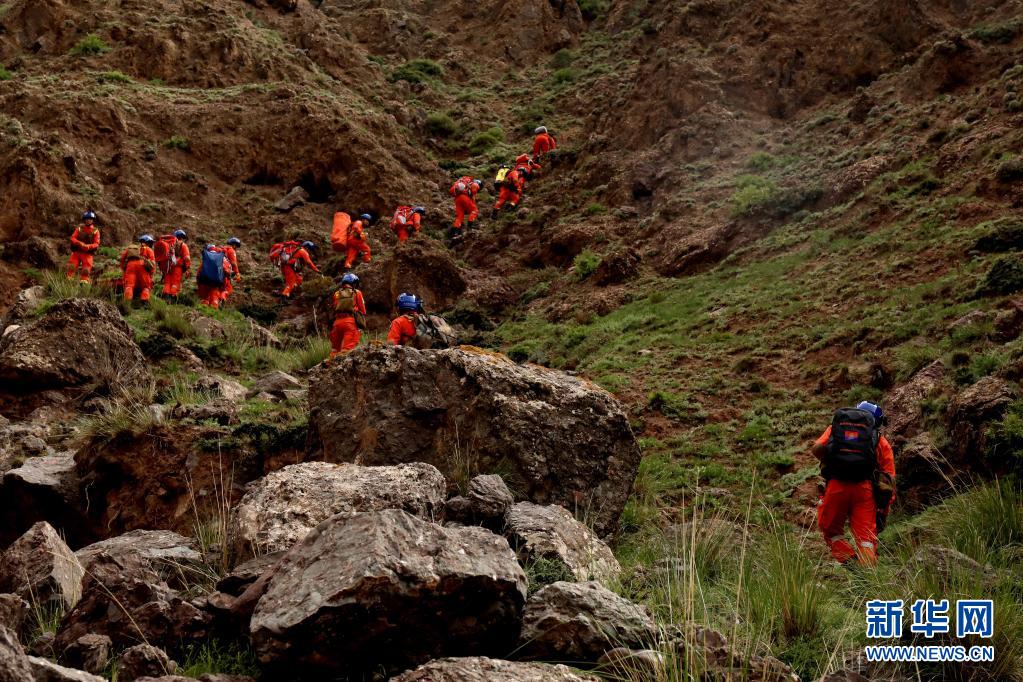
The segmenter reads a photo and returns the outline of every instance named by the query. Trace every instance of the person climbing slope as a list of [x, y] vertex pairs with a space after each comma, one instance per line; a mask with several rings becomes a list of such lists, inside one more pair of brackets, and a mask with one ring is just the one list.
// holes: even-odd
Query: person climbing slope
[[399, 243], [405, 243], [413, 232], [418, 235], [421, 228], [421, 220], [425, 213], [425, 208], [421, 206], [414, 207], [402, 205], [397, 208], [392, 218], [390, 225], [391, 229], [396, 233]]
[[271, 262], [279, 266], [286, 285], [280, 294], [286, 298], [290, 298], [295, 289], [301, 285], [303, 281], [301, 273], [304, 266], [308, 266], [313, 272], [321, 273], [309, 255], [316, 252], [318, 246], [310, 241], [299, 242], [291, 241], [273, 245], [270, 254]]
[[68, 279], [74, 279], [77, 275], [82, 283], [89, 283], [95, 254], [100, 246], [100, 231], [95, 225], [96, 214], [92, 210], [88, 210], [82, 214], [83, 224], [76, 227], [70, 238], [72, 252], [68, 262], [67, 273]]
[[197, 272], [197, 293], [202, 304], [218, 309], [226, 298], [226, 288], [233, 271], [223, 247], [210, 244], [203, 249], [201, 256], [200, 266]]
[[346, 252], [346, 257], [344, 267], [347, 270], [352, 268], [357, 258], [361, 256], [363, 262], [371, 262], [371, 251], [364, 231], [369, 228], [372, 218], [370, 214], [362, 213], [357, 221], [352, 222], [348, 230], [347, 239], [345, 244]]
[[534, 162], [540, 162], [549, 153], [557, 148], [557, 143], [554, 137], [550, 134], [545, 126], [540, 126], [533, 131], [535, 136], [532, 151], [532, 157]]
[[520, 154], [515, 161], [515, 167], [524, 180], [530, 180], [538, 177], [542, 168], [540, 164], [533, 161], [528, 154]]
[[334, 294], [332, 302], [336, 317], [330, 333], [331, 350], [328, 360], [332, 360], [336, 355], [347, 353], [356, 348], [361, 338], [361, 330], [365, 328], [365, 316], [367, 312], [362, 292], [359, 289], [361, 280], [353, 273], [345, 273], [342, 278], [340, 287]]
[[516, 169], [506, 166], [502, 166], [498, 171], [495, 181], [495, 186], [499, 191], [499, 196], [491, 214], [491, 218], [496, 218], [499, 212], [506, 203], [513, 209], [517, 207], [521, 199], [524, 182], [521, 176]]
[[226, 242], [222, 249], [230, 265], [231, 273], [227, 279], [221, 299], [223, 304], [234, 290], [234, 283], [240, 283], [241, 279], [237, 258], [237, 249], [241, 248], [241, 240], [236, 237], [231, 237]]
[[139, 301], [148, 303], [151, 297], [151, 290], [153, 286], [153, 275], [156, 269], [155, 255], [152, 248], [156, 240], [150, 235], [145, 234], [139, 237], [138, 244], [127, 247], [121, 254], [120, 262], [124, 292], [122, 297], [127, 301], [133, 301], [137, 295]]
[[388, 334], [388, 344], [402, 346], [408, 345], [414, 341], [417, 335], [417, 323], [418, 315], [422, 308], [422, 301], [414, 295], [409, 293], [403, 293], [398, 296], [396, 304], [399, 314], [392, 322]]
[[171, 234], [163, 236], [155, 246], [154, 250], [157, 263], [163, 274], [163, 288], [162, 292], [165, 297], [170, 297], [176, 300], [180, 293], [183, 280], [189, 271], [191, 264], [190, 253], [187, 243], [187, 235], [184, 230], [178, 229]]
[[[818, 524], [834, 560], [844, 564], [856, 558], [862, 566], [876, 564], [877, 534], [886, 520], [894, 494], [895, 468], [892, 446], [879, 432], [885, 418], [881, 407], [863, 400], [854, 408], [842, 408], [835, 412], [832, 423], [814, 443], [811, 453], [820, 461], [826, 488], [818, 503]], [[855, 549], [845, 539], [845, 526], [848, 521], [856, 544]]]
[[466, 229], [471, 229], [478, 217], [478, 208], [476, 197], [481, 187], [481, 182], [469, 176], [462, 176], [449, 189], [449, 194], [454, 198], [455, 218], [449, 235], [449, 239], [454, 239], [461, 234], [463, 224], [467, 222]]

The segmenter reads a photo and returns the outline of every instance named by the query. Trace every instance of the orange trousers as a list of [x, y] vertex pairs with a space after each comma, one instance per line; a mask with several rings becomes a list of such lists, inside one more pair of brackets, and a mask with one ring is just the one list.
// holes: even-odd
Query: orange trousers
[[293, 291], [301, 285], [303, 281], [303, 277], [289, 265], [285, 264], [282, 268], [282, 273], [285, 280], [285, 286], [281, 294], [286, 297], [290, 297]]
[[344, 315], [336, 318], [330, 333], [330, 340], [332, 348], [330, 358], [349, 352], [356, 348], [361, 338], [361, 332], [358, 328], [354, 316], [350, 315]]
[[371, 262], [371, 253], [368, 247], [362, 243], [353, 245], [348, 245], [346, 249], [346, 255], [345, 268], [347, 269], [352, 267], [352, 266], [360, 255], [363, 262]]
[[137, 291], [139, 300], [145, 301], [149, 301], [153, 284], [152, 276], [145, 266], [143, 260], [131, 260], [126, 265], [123, 277], [124, 295], [124, 299], [129, 301], [134, 299]]
[[82, 282], [89, 282], [94, 258], [93, 253], [74, 251], [71, 255], [68, 263], [67, 276], [70, 280], [75, 277], [76, 273], [79, 274]]
[[222, 302], [226, 297], [225, 287], [217, 287], [207, 284], [197, 283], [197, 294], [201, 303], [215, 308], [219, 308]]
[[163, 294], [177, 297], [181, 292], [181, 288], [185, 270], [182, 265], [178, 264], [170, 266], [163, 280]]
[[521, 193], [503, 186], [501, 186], [499, 197], [495, 206], [495, 210], [500, 210], [507, 201], [513, 209], [516, 207], [520, 201]]
[[[818, 525], [831, 552], [832, 557], [841, 564], [856, 556], [863, 565], [873, 565], [876, 561], [876, 547], [877, 543], [876, 524], [877, 507], [873, 495], [872, 485], [869, 480], [861, 482], [846, 482], [835, 480], [829, 480], [824, 495], [818, 503]], [[857, 546], [853, 548], [846, 539], [845, 527], [848, 522]]]
[[454, 203], [455, 209], [455, 220], [453, 224], [454, 228], [461, 228], [466, 217], [470, 226], [478, 217], [478, 206], [471, 196], [464, 194], [455, 195]]
[[226, 301], [227, 297], [232, 294], [234, 289], [232, 281], [232, 278], [226, 278], [224, 288], [222, 292], [221, 300]]

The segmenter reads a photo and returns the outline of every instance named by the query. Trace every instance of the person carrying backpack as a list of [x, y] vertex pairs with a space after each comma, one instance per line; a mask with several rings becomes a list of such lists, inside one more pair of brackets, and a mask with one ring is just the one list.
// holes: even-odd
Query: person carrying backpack
[[540, 164], [533, 161], [528, 154], [520, 154], [515, 161], [515, 168], [519, 173], [523, 180], [530, 180], [539, 175], [542, 168]]
[[476, 201], [476, 197], [481, 187], [481, 182], [469, 176], [462, 176], [449, 189], [449, 194], [454, 198], [455, 218], [448, 238], [452, 239], [461, 234], [463, 223], [467, 222], [467, 229], [471, 229], [474, 225], [479, 213]]
[[405, 243], [412, 233], [418, 234], [421, 228], [421, 220], [426, 211], [424, 207], [420, 206], [413, 207], [402, 205], [397, 208], [391, 220], [390, 227], [397, 235], [399, 243]]
[[360, 215], [359, 219], [353, 222], [349, 228], [345, 245], [346, 251], [346, 258], [344, 266], [345, 270], [351, 269], [356, 259], [361, 256], [363, 262], [371, 262], [371, 251], [364, 231], [369, 227], [372, 220], [372, 216], [365, 213]]
[[304, 266], [308, 266], [314, 273], [321, 273], [310, 257], [310, 253], [317, 250], [316, 244], [310, 241], [305, 241], [291, 249], [290, 254], [286, 243], [283, 255], [278, 261], [285, 281], [285, 286], [281, 293], [283, 297], [290, 298], [295, 289], [303, 283], [301, 272]]
[[72, 250], [67, 269], [67, 278], [73, 280], [77, 274], [83, 283], [89, 283], [95, 254], [100, 246], [100, 231], [95, 225], [96, 214], [91, 210], [87, 210], [82, 216], [83, 224], [76, 227], [70, 239]]
[[557, 143], [554, 137], [548, 131], [546, 127], [540, 126], [534, 130], [535, 136], [532, 151], [532, 155], [533, 161], [538, 162], [543, 159], [546, 155], [557, 148]]
[[125, 301], [132, 301], [137, 294], [139, 300], [145, 303], [149, 302], [153, 285], [153, 274], [156, 269], [155, 255], [152, 249], [155, 241], [151, 235], [145, 234], [140, 236], [138, 244], [127, 247], [121, 254], [120, 262], [124, 292], [123, 297]]
[[232, 273], [231, 264], [223, 248], [209, 243], [202, 251], [200, 265], [197, 274], [197, 293], [202, 304], [218, 309], [226, 298], [226, 286]]
[[157, 262], [164, 274], [163, 279], [163, 296], [176, 299], [180, 293], [183, 280], [188, 273], [191, 265], [190, 254], [187, 243], [187, 235], [184, 230], [178, 229], [173, 234], [162, 237], [154, 250]]
[[[822, 475], [826, 481], [824, 492], [818, 503], [818, 524], [833, 558], [842, 565], [856, 558], [861, 565], [875, 565], [877, 555], [877, 534], [884, 525], [894, 496], [895, 470], [893, 451], [889, 441], [879, 433], [885, 417], [882, 408], [864, 400], [854, 408], [842, 408], [835, 412], [832, 423], [814, 443], [812, 453], [821, 463]], [[845, 526], [848, 522], [856, 543], [855, 549], [845, 538]]]
[[507, 202], [512, 209], [517, 207], [521, 197], [524, 181], [519, 173], [516, 169], [504, 166], [499, 170], [495, 180], [495, 186], [499, 191], [499, 196], [491, 214], [491, 218], [496, 218], [499, 212]]
[[391, 323], [387, 339], [389, 344], [399, 346], [410, 345], [416, 338], [418, 333], [417, 326], [418, 316], [422, 308], [422, 301], [414, 295], [409, 293], [403, 293], [398, 296], [396, 304], [399, 314]]
[[241, 240], [236, 237], [231, 237], [226, 242], [222, 249], [230, 265], [231, 275], [227, 278], [221, 300], [223, 303], [234, 290], [233, 283], [240, 283], [240, 271], [238, 265], [236, 249], [241, 249]]
[[340, 354], [345, 354], [356, 348], [361, 338], [361, 330], [365, 328], [365, 316], [367, 312], [362, 292], [359, 289], [361, 280], [353, 273], [345, 273], [341, 280], [341, 286], [333, 295], [332, 303], [336, 317], [330, 333], [331, 350], [328, 361]]

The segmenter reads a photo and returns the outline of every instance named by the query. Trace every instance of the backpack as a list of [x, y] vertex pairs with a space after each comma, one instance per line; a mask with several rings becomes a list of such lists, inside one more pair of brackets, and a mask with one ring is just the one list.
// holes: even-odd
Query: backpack
[[354, 289], [343, 287], [336, 292], [334, 299], [334, 305], [335, 313], [339, 315], [348, 314], [354, 315], [355, 311], [355, 293]]
[[125, 256], [124, 258], [125, 262], [141, 259], [141, 248], [139, 244], [132, 244], [127, 247], [125, 251]]
[[450, 348], [458, 345], [457, 336], [449, 324], [439, 316], [422, 313], [416, 319], [417, 335], [414, 342], [415, 347], [421, 349], [431, 349]]
[[334, 214], [333, 219], [331, 235], [331, 240], [332, 250], [339, 252], [344, 251], [346, 247], [352, 220], [351, 216], [347, 212], [339, 211]]
[[406, 206], [401, 206], [396, 209], [394, 216], [393, 222], [402, 225], [408, 224], [413, 214], [412, 207]]
[[213, 245], [208, 245], [202, 252], [201, 264], [197, 276], [197, 281], [202, 284], [217, 287], [222, 287], [225, 282], [225, 266], [224, 264], [225, 256], [224, 252]]
[[503, 167], [499, 169], [495, 178], [495, 186], [498, 187], [507, 186], [513, 188], [513, 183], [507, 179], [507, 177], [511, 171], [511, 168]]
[[155, 260], [160, 269], [162, 274], [166, 275], [171, 266], [176, 265], [178, 257], [177, 239], [172, 235], [164, 235], [159, 238], [154, 245]]
[[870, 412], [854, 408], [841, 408], [835, 412], [832, 422], [832, 429], [827, 446], [827, 453], [824, 460], [823, 474], [826, 479], [835, 479], [847, 482], [856, 482], [872, 480], [877, 464], [877, 451], [880, 440], [879, 426]]
[[270, 251], [269, 256], [270, 261], [274, 266], [282, 267], [288, 263], [293, 255], [301, 246], [301, 242], [294, 240], [273, 244]]

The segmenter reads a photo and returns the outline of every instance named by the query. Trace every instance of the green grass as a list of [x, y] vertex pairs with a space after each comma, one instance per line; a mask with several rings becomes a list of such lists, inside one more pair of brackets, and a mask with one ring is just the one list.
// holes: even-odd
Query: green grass
[[573, 261], [573, 269], [575, 278], [579, 281], [584, 280], [594, 273], [599, 266], [602, 260], [600, 255], [588, 250], [586, 250], [577, 255]]
[[13, 74], [9, 70], [2, 65], [0, 65], [0, 81], [7, 81], [13, 79]]
[[407, 62], [394, 70], [390, 77], [391, 82], [401, 81], [405, 81], [416, 84], [429, 82], [442, 78], [444, 71], [440, 64], [432, 60], [426, 59], [416, 59]]
[[69, 54], [76, 56], [95, 56], [106, 52], [110, 50], [110, 46], [96, 34], [89, 34], [80, 40], [70, 49]]
[[198, 677], [204, 674], [220, 674], [246, 676], [259, 676], [259, 670], [255, 654], [246, 642], [229, 642], [213, 639], [198, 645], [188, 647], [177, 674], [187, 677]]
[[175, 134], [163, 141], [163, 146], [170, 149], [177, 149], [185, 151], [190, 150], [190, 143], [187, 137]]
[[99, 82], [108, 83], [132, 83], [133, 79], [122, 72], [114, 70], [116, 71], [107, 71], [96, 74], [96, 77]]
[[426, 126], [427, 132], [433, 135], [441, 137], [450, 137], [454, 135], [458, 132], [459, 128], [449, 114], [441, 112], [434, 112], [428, 115], [426, 122]]
[[482, 154], [487, 152], [496, 146], [504, 142], [505, 138], [504, 130], [499, 126], [493, 126], [482, 132], [475, 135], [471, 140], [469, 144], [470, 151], [474, 154]]

